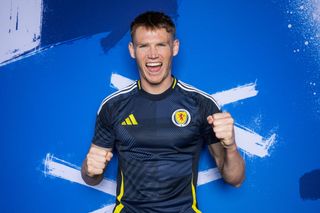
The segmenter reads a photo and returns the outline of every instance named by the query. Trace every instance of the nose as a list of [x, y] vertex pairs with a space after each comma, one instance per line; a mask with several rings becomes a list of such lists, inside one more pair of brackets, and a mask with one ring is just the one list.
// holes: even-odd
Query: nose
[[155, 47], [150, 47], [148, 53], [148, 58], [153, 59], [158, 58], [159, 57], [157, 48]]

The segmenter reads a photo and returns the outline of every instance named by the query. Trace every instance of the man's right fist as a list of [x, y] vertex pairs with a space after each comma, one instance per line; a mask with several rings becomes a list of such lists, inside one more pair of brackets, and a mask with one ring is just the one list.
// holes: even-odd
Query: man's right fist
[[86, 172], [88, 176], [93, 177], [97, 175], [101, 175], [104, 171], [105, 168], [107, 164], [111, 159], [113, 155], [111, 151], [111, 149], [107, 149], [93, 145], [92, 145], [87, 155], [87, 159], [86, 164], [87, 167]]

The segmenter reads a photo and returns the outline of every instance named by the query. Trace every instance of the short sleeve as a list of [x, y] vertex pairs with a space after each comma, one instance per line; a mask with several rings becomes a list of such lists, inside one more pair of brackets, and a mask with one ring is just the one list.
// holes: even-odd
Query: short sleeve
[[203, 117], [203, 129], [202, 133], [204, 140], [208, 145], [213, 144], [219, 142], [219, 139], [216, 137], [211, 125], [209, 125], [207, 121], [207, 117], [212, 114], [221, 112], [221, 111], [215, 100], [211, 99], [206, 99], [202, 105]]
[[108, 114], [106, 105], [104, 105], [99, 112], [96, 118], [95, 130], [92, 142], [95, 145], [106, 148], [113, 148], [115, 139], [115, 135], [113, 127], [111, 123], [111, 119], [109, 113]]

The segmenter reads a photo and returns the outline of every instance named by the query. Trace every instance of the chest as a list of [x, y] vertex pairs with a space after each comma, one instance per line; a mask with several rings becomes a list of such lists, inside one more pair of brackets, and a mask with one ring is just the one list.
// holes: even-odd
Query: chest
[[199, 105], [192, 100], [175, 98], [154, 101], [141, 98], [132, 98], [125, 103], [124, 107], [117, 109], [117, 116], [114, 120], [114, 125], [118, 149], [125, 150], [136, 148], [144, 149], [171, 150], [178, 150], [182, 151], [197, 145], [198, 141], [201, 136], [201, 128], [203, 121], [200, 111]]

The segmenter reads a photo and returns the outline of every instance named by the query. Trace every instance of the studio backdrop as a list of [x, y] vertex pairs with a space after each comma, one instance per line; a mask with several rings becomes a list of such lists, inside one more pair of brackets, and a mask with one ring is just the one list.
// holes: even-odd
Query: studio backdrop
[[117, 155], [113, 158], [100, 185], [93, 187], [86, 185], [80, 177], [80, 167], [90, 145], [94, 130], [96, 114], [102, 100], [108, 95], [124, 87], [139, 77], [135, 62], [129, 55], [127, 46], [130, 41], [129, 26], [134, 17], [142, 12], [149, 10], [162, 11], [172, 17], [177, 27], [177, 36], [180, 41], [180, 53], [174, 58], [173, 73], [177, 78], [202, 90], [213, 96], [225, 111], [229, 112], [234, 116], [236, 124], [235, 130], [238, 147], [246, 163], [246, 180], [240, 188], [235, 188], [224, 183], [213, 161], [205, 147], [201, 153], [197, 191], [198, 205], [203, 213], [226, 212], [320, 212], [320, 23], [320, 0], [260, 0], [193, 1], [183, 0], [85, 0], [81, 1], [71, 0], [0, 0], [0, 140], [1, 144], [0, 211], [5, 213], [20, 212], [111, 212], [115, 201]]

